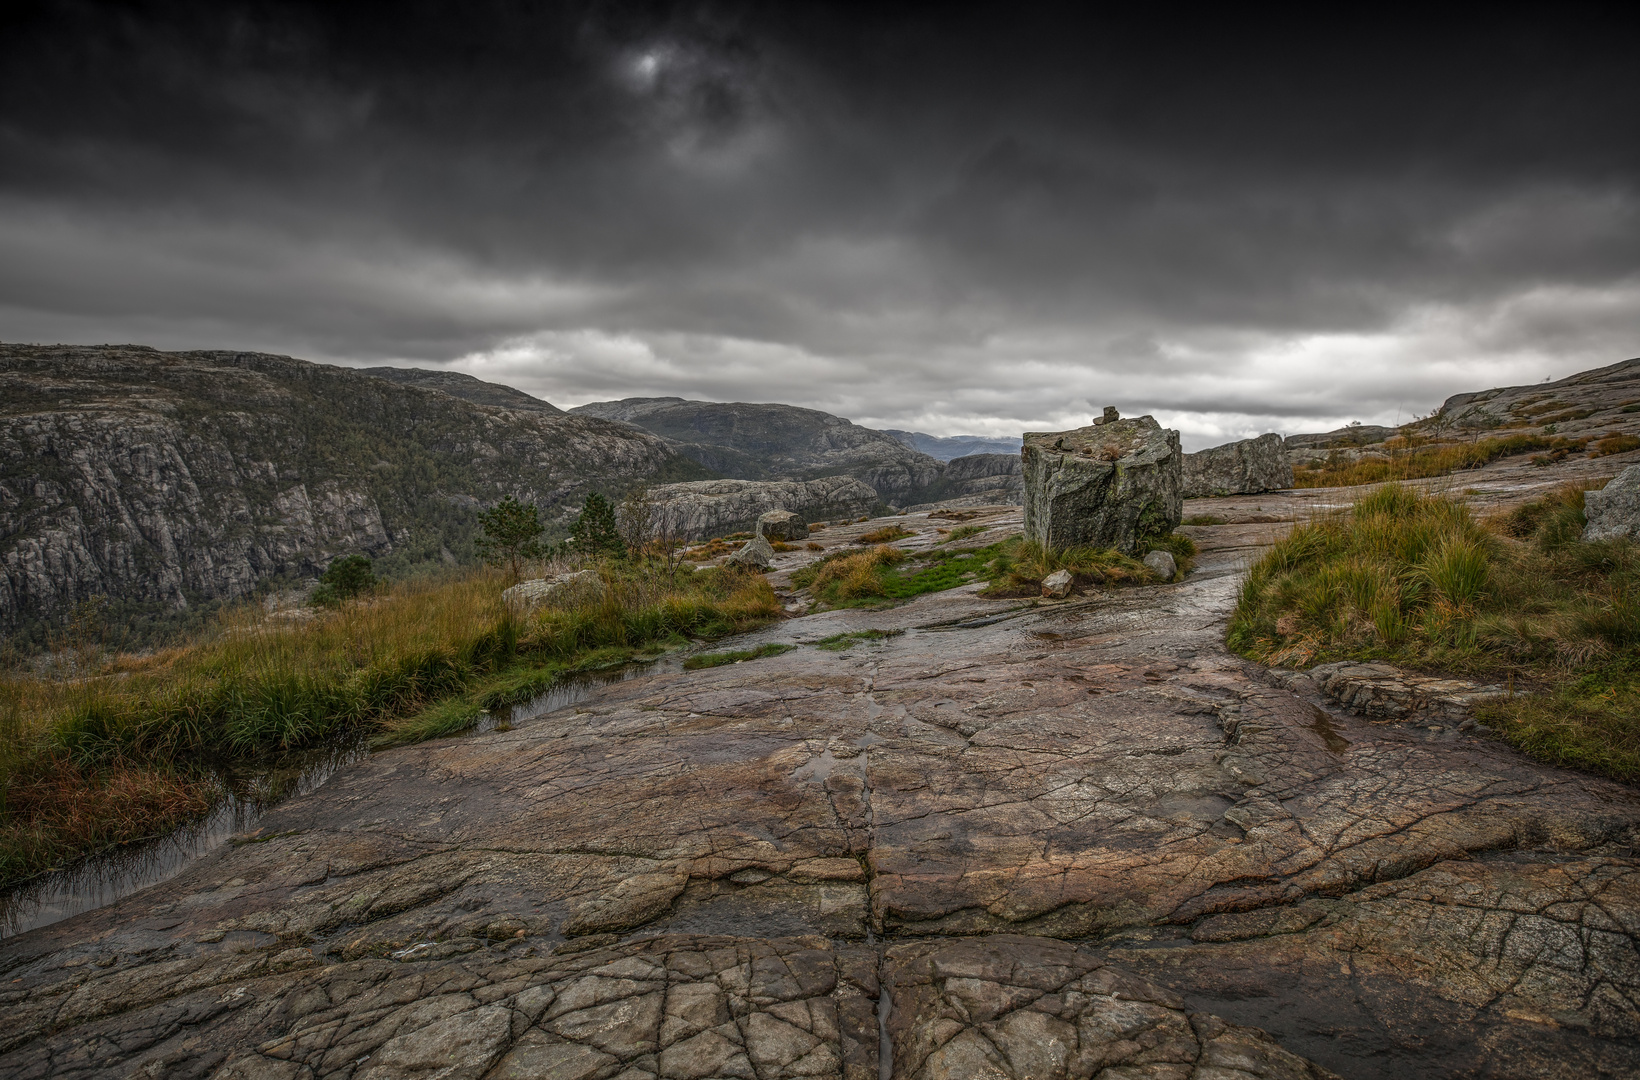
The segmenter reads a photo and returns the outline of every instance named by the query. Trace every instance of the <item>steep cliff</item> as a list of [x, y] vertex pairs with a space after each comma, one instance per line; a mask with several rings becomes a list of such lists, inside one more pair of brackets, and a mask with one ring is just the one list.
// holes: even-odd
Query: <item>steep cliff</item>
[[728, 478], [754, 480], [783, 479], [805, 480], [828, 476], [851, 476], [872, 486], [884, 501], [903, 505], [940, 479], [941, 463], [884, 433], [861, 427], [829, 413], [779, 404], [715, 403], [672, 398], [634, 398], [618, 401], [590, 403], [570, 410], [572, 414], [595, 416], [632, 424], [665, 438], [679, 453]]
[[592, 417], [481, 405], [431, 389], [279, 356], [228, 352], [165, 353], [138, 346], [84, 347], [0, 345], [0, 628], [16, 641], [40, 640], [48, 623], [82, 601], [103, 596], [117, 622], [139, 630], [178, 624], [219, 602], [245, 596], [270, 579], [311, 575], [340, 553], [367, 552], [391, 571], [470, 558], [475, 510], [509, 493], [538, 503], [549, 523], [575, 507], [590, 489], [615, 494], [639, 480], [690, 480], [706, 474], [649, 433]]

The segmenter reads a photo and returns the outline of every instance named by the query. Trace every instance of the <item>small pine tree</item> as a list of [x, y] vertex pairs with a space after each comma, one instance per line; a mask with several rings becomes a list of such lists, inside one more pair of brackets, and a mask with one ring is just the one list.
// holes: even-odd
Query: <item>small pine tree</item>
[[332, 607], [339, 606], [342, 602], [374, 590], [379, 581], [374, 574], [372, 561], [364, 555], [350, 555], [333, 560], [320, 579], [320, 583], [310, 600], [319, 606]]
[[515, 581], [521, 577], [524, 562], [543, 553], [540, 537], [545, 527], [539, 522], [535, 503], [521, 503], [510, 495], [505, 497], [493, 508], [480, 514], [479, 521], [483, 534], [475, 544], [481, 558], [492, 565], [509, 567]]
[[622, 558], [626, 553], [626, 545], [622, 538], [618, 527], [614, 506], [601, 494], [594, 492], [587, 496], [580, 515], [571, 531], [572, 551], [589, 556], [607, 555]]

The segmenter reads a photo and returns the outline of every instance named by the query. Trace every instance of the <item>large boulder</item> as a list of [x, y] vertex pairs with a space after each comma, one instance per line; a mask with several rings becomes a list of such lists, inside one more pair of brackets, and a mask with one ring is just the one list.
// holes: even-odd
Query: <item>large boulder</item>
[[876, 489], [853, 477], [835, 476], [809, 481], [770, 481], [716, 480], [669, 484], [651, 488], [648, 495], [657, 511], [653, 518], [674, 524], [667, 532], [681, 539], [696, 539], [736, 532], [755, 532], [760, 517], [771, 510], [787, 510], [805, 521], [856, 517], [872, 513], [880, 500]]
[[1183, 498], [1196, 498], [1230, 494], [1253, 493], [1291, 488], [1294, 481], [1292, 465], [1285, 450], [1283, 436], [1270, 432], [1255, 439], [1243, 440], [1184, 455], [1182, 461]]
[[1178, 432], [1161, 428], [1151, 416], [1110, 421], [1061, 433], [1024, 433], [1024, 536], [1053, 550], [1088, 545], [1137, 555], [1147, 539], [1171, 532], [1182, 521], [1181, 452]]
[[1633, 465], [1625, 469], [1609, 482], [1604, 489], [1586, 492], [1584, 498], [1586, 525], [1581, 539], [1588, 541], [1626, 538], [1640, 540], [1640, 465]]
[[808, 534], [807, 523], [798, 515], [786, 509], [775, 509], [764, 513], [757, 519], [756, 533], [773, 541], [792, 541], [806, 538]]

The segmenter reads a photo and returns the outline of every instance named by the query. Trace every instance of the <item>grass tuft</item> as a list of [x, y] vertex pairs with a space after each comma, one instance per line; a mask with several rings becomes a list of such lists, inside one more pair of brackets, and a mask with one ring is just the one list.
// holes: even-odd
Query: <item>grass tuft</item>
[[794, 649], [794, 645], [782, 643], [768, 643], [751, 649], [702, 654], [690, 657], [684, 661], [683, 666], [686, 670], [705, 669], [733, 664], [755, 659], [781, 655]]
[[1298, 667], [1325, 660], [1377, 660], [1520, 685], [1530, 690], [1485, 707], [1476, 714], [1501, 730], [1506, 740], [1541, 758], [1622, 778], [1640, 778], [1640, 666], [1632, 658], [1640, 639], [1640, 550], [1626, 540], [1583, 544], [1583, 487], [1572, 484], [1485, 522], [1477, 522], [1461, 502], [1391, 485], [1368, 492], [1347, 512], [1298, 526], [1250, 568], [1229, 626], [1228, 644], [1246, 657], [1272, 664]]
[[884, 630], [871, 628], [865, 630], [835, 634], [822, 639], [816, 643], [816, 648], [827, 651], [845, 651], [862, 642], [883, 640], [901, 635], [904, 631], [900, 629]]

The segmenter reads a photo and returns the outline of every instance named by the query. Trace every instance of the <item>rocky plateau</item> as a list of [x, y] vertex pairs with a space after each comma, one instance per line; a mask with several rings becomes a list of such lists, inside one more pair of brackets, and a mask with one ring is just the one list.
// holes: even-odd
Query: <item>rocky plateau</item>
[[[1180, 584], [1074, 593], [1062, 601], [987, 601], [965, 586], [886, 610], [838, 610], [786, 620], [732, 643], [795, 645], [786, 654], [701, 671], [656, 670], [498, 731], [370, 755], [168, 882], [0, 944], [0, 1072], [21, 1077], [611, 1077], [1062, 1078], [1578, 1077], [1640, 1075], [1640, 797], [1633, 788], [1542, 765], [1455, 726], [1354, 716], [1227, 653], [1221, 642], [1243, 564], [1286, 526], [1264, 495], [1214, 501], [1229, 523], [1185, 529], [1202, 546], [1196, 570]], [[911, 549], [938, 543], [949, 518], [905, 515]], [[823, 638], [871, 628], [895, 633], [841, 652], [812, 647]], [[965, 516], [997, 536], [1020, 530], [1018, 507]], [[817, 532], [829, 546], [884, 523], [881, 519]], [[1326, 492], [1305, 493], [1276, 510], [1323, 509]]]

